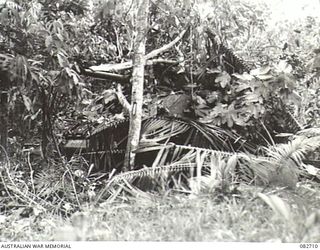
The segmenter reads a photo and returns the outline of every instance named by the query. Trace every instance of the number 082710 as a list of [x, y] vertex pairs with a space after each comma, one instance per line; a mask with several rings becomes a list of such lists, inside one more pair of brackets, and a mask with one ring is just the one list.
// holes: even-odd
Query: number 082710
[[314, 243], [301, 243], [300, 246], [300, 248], [305, 249], [316, 249], [320, 246], [318, 244]]

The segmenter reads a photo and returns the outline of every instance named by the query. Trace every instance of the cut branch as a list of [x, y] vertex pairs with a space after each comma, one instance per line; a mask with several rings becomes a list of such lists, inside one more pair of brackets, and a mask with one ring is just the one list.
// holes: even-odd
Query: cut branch
[[[94, 71], [90, 69], [83, 69], [81, 72], [82, 75], [88, 76], [96, 78], [109, 80], [114, 81], [121, 83], [129, 83], [130, 81], [130, 76], [126, 75], [119, 74], [106, 72], [104, 71]], [[179, 64], [179, 62], [174, 60], [171, 60], [159, 58], [157, 59], [152, 59], [147, 61], [146, 64], [147, 65], [166, 64], [174, 65]], [[112, 64], [112, 66], [119, 65], [117, 64]]]
[[172, 65], [179, 64], [179, 62], [175, 60], [164, 59], [162, 58], [159, 58], [155, 59], [151, 59], [147, 60], [145, 64], [149, 66], [149, 65], [164, 64], [170, 64]]
[[[131, 59], [130, 61], [122, 63], [116, 64], [104, 64], [97, 66], [92, 66], [91, 65], [90, 70], [94, 71], [98, 71], [109, 72], [122, 70], [129, 69], [133, 67], [133, 63]], [[152, 51], [146, 55], [145, 56], [145, 61], [146, 61], [157, 56], [158, 55], [166, 51], [172, 47], [182, 39], [185, 34], [187, 30], [188, 29], [184, 30], [174, 39], [174, 40], [160, 48]]]
[[94, 77], [95, 78], [99, 78], [103, 79], [116, 81], [122, 83], [128, 83], [130, 79], [130, 76], [118, 74], [105, 72], [99, 71], [94, 71], [87, 69], [85, 69], [80, 73], [86, 76]]
[[130, 61], [122, 63], [116, 64], [104, 64], [97, 66], [92, 66], [88, 69], [98, 72], [96, 71], [109, 72], [118, 71], [132, 68], [133, 64], [131, 59]]

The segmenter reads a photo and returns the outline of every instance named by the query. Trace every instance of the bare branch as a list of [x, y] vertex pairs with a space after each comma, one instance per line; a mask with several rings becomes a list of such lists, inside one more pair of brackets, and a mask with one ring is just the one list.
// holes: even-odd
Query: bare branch
[[[133, 64], [132, 60], [130, 60], [130, 61], [122, 63], [116, 64], [104, 64], [97, 66], [92, 66], [91, 65], [90, 70], [94, 71], [98, 71], [109, 72], [123, 70], [127, 69], [132, 68]], [[185, 34], [187, 30], [188, 29], [184, 30], [174, 39], [174, 40], [160, 48], [152, 51], [146, 55], [145, 56], [145, 61], [149, 60], [149, 59], [153, 58], [158, 55], [171, 48], [172, 47], [182, 39]]]
[[[90, 69], [83, 69], [81, 73], [86, 76], [90, 76], [91, 77], [104, 79], [108, 80], [112, 80], [121, 83], [129, 83], [130, 79], [130, 76], [106, 72], [104, 71], [94, 71]], [[147, 61], [146, 64], [147, 65], [166, 64], [170, 64], [172, 65], [179, 64], [179, 62], [174, 60], [169, 60], [160, 58], [158, 59], [152, 59]], [[115, 65], [124, 65], [122, 64], [112, 64], [114, 68]]]
[[174, 46], [177, 43], [182, 39], [185, 34], [187, 30], [188, 29], [184, 30], [183, 30], [174, 40], [160, 48], [152, 51], [145, 56], [146, 58], [146, 60], [150, 59], [160, 54]]

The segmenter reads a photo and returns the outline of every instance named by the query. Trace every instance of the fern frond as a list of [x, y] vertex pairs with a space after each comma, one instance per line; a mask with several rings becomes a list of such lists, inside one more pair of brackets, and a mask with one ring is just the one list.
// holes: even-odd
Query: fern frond
[[286, 161], [291, 159], [298, 164], [302, 164], [302, 161], [307, 153], [315, 150], [320, 147], [320, 136], [317, 136], [309, 138], [301, 136], [286, 144], [281, 144], [274, 146], [266, 148], [264, 148], [267, 155], [268, 156], [279, 162], [281, 162]]

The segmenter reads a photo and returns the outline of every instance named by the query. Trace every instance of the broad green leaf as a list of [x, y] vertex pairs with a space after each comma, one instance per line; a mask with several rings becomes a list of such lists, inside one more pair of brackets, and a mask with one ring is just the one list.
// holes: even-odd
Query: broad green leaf
[[231, 80], [231, 76], [226, 72], [223, 72], [219, 74], [219, 75], [215, 80], [216, 83], [220, 83], [220, 85], [223, 89], [224, 88], [229, 85]]
[[51, 48], [52, 44], [53, 41], [52, 36], [47, 36], [49, 37], [46, 37], [45, 41], [45, 45], [47, 48]]
[[206, 99], [207, 103], [210, 103], [211, 104], [216, 102], [219, 101], [220, 97], [221, 98], [218, 92], [214, 91], [212, 92], [208, 95], [207, 95]]
[[257, 75], [256, 77], [261, 80], [268, 80], [273, 78], [273, 76], [269, 74], [267, 75]]
[[222, 72], [221, 69], [217, 68], [211, 69], [207, 68], [206, 70], [208, 74], [220, 74]]
[[197, 108], [196, 110], [195, 108], [195, 114], [200, 117], [207, 118], [208, 118], [209, 113], [210, 115], [210, 110], [202, 108], [201, 109]]
[[259, 76], [268, 74], [270, 72], [271, 68], [269, 66], [265, 66], [265, 67], [258, 68], [250, 71], [250, 74], [255, 76]]
[[320, 54], [318, 53], [317, 52], [316, 57], [315, 55], [311, 62], [310, 67], [311, 70], [318, 70], [320, 67]]
[[234, 124], [234, 120], [230, 117], [228, 117], [227, 119], [226, 117], [228, 127], [231, 128], [232, 128]]
[[178, 20], [177, 16], [174, 16], [174, 22], [175, 20], [174, 24], [175, 22], [175, 27], [179, 27], [180, 23], [179, 18]]
[[233, 76], [234, 76], [238, 79], [245, 81], [250, 81], [254, 79], [255, 78], [251, 75], [247, 73], [240, 74], [234, 73]]
[[307, 227], [308, 229], [317, 225], [318, 224], [320, 224], [320, 211], [319, 209], [315, 211], [310, 214], [307, 218], [305, 222], [306, 229]]
[[104, 104], [107, 104], [112, 101], [116, 99], [117, 99], [115, 95], [116, 94], [111, 94], [109, 95], [104, 95]]
[[69, 63], [68, 64], [68, 60], [67, 58], [63, 53], [59, 52], [57, 55], [58, 60], [60, 67], [67, 67]]
[[269, 195], [269, 196], [262, 193], [258, 193], [258, 195], [275, 213], [281, 217], [284, 217], [288, 222], [291, 218], [291, 211], [289, 206], [284, 200], [279, 197], [275, 195]]
[[260, 101], [260, 95], [259, 95], [255, 93], [248, 93], [245, 97], [246, 101], [250, 103], [255, 103]]
[[244, 90], [248, 90], [252, 88], [253, 87], [249, 84], [244, 83], [240, 83], [239, 85], [235, 87], [235, 91], [238, 93]]
[[201, 97], [197, 95], [196, 98], [196, 100], [197, 104], [202, 105], [206, 105], [206, 101]]
[[308, 173], [309, 174], [315, 176], [320, 175], [320, 171], [319, 169], [314, 167], [315, 166], [304, 164], [303, 166]]
[[226, 174], [232, 174], [234, 171], [238, 161], [238, 156], [235, 154], [233, 155], [228, 159], [225, 170]]
[[41, 109], [38, 109], [38, 111], [30, 117], [31, 120], [35, 120], [41, 111]]
[[291, 70], [293, 70], [291, 65], [289, 64], [284, 60], [280, 60], [280, 61], [276, 66], [276, 70], [277, 72], [281, 72], [289, 74], [293, 71]]
[[294, 92], [290, 93], [289, 97], [289, 101], [290, 99], [294, 104], [298, 106], [301, 105], [302, 99], [302, 97], [297, 92], [293, 91]]
[[32, 102], [30, 98], [24, 95], [22, 95], [23, 101], [25, 106], [28, 111], [31, 111], [32, 109]]
[[59, 33], [56, 34], [56, 35], [58, 39], [62, 42], [64, 41], [64, 40], [63, 36]]

